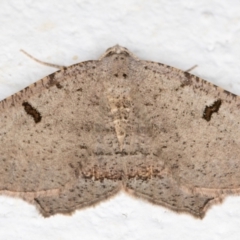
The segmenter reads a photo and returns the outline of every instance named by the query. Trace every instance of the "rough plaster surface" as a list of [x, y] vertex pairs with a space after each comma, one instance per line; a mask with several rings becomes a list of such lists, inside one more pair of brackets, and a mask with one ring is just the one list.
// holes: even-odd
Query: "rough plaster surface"
[[[179, 1], [175, 0], [169, 1], [123, 1], [119, 0], [111, 1], [77, 1], [69, 0], [57, 1], [53, 0], [43, 1], [12, 1], [2, 0], [0, 6], [0, 98], [3, 99], [26, 86], [55, 71], [55, 69], [40, 65], [28, 58], [19, 51], [22, 48], [41, 60], [62, 65], [70, 65], [77, 62], [92, 59], [97, 59], [105, 49], [117, 43], [125, 46], [141, 58], [161, 62], [182, 69], [187, 69], [197, 64], [197, 68], [191, 72], [230, 91], [240, 95], [240, 3], [236, 1], [221, 0], [217, 1], [211, 0], [194, 1], [188, 0]], [[240, 207], [240, 197], [229, 197], [222, 205], [214, 206], [201, 221], [184, 214], [179, 215], [163, 208], [121, 194], [93, 208], [77, 211], [72, 217], [59, 215], [45, 219], [38, 213], [34, 207], [20, 200], [6, 197], [0, 197], [0, 239], [112, 239], [194, 239], [239, 239]]]

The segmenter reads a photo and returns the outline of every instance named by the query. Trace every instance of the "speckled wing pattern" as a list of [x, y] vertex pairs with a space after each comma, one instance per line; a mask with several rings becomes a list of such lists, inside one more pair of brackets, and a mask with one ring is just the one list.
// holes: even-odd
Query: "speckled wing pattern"
[[30, 86], [0, 102], [0, 194], [20, 197], [36, 206], [45, 217], [60, 213], [67, 214], [79, 209], [94, 205], [101, 201], [113, 196], [121, 190], [155, 204], [165, 206], [175, 211], [189, 213], [199, 218], [203, 217], [210, 206], [223, 200], [228, 195], [240, 193], [240, 128], [239, 97], [232, 94], [189, 73], [159, 63], [140, 60], [126, 48], [117, 45], [108, 49], [99, 60], [82, 62], [62, 69], [42, 79]]

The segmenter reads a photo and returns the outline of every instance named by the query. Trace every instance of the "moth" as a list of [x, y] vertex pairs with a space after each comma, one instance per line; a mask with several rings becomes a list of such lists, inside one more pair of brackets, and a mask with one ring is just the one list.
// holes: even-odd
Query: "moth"
[[0, 102], [0, 194], [19, 197], [35, 205], [43, 216], [47, 217], [58, 213], [69, 214], [79, 209], [94, 205], [123, 191], [157, 205], [166, 207], [176, 212], [185, 212], [202, 219], [209, 207], [222, 201], [226, 196], [240, 193], [240, 101], [239, 97], [187, 72], [159, 63], [139, 59], [126, 48], [117, 45], [110, 48], [97, 60], [82, 62], [61, 69]]

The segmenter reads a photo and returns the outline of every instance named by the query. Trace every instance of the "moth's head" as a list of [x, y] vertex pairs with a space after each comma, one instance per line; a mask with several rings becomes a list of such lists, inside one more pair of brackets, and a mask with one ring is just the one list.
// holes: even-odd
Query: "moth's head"
[[129, 53], [129, 50], [128, 49], [117, 44], [117, 45], [114, 46], [107, 49], [105, 53], [106, 54], [118, 54], [125, 53]]
[[126, 48], [121, 46], [117, 44], [117, 45], [114, 46], [107, 49], [103, 55], [101, 56], [99, 60], [100, 60], [105, 57], [113, 55], [118, 55], [123, 54], [127, 56], [130, 56], [137, 60], [139, 59], [131, 52]]

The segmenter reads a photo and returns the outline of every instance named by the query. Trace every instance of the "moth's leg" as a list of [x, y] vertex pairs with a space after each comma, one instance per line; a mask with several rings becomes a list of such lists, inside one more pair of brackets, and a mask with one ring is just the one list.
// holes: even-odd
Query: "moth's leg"
[[58, 65], [50, 63], [44, 62], [40, 60], [37, 59], [25, 51], [23, 50], [19, 50], [29, 57], [35, 61], [41, 64], [51, 67], [57, 68], [61, 70], [62, 70], [67, 67], [59, 65]]
[[189, 72], [196, 68], [198, 65], [195, 65], [193, 66], [185, 71], [185, 72]]
[[102, 180], [103, 181], [98, 180], [79, 178], [77, 182], [70, 187], [62, 190], [59, 194], [52, 196], [39, 196], [34, 199], [34, 203], [39, 209], [43, 216], [47, 217], [59, 213], [66, 214], [70, 214], [75, 211], [75, 210], [94, 205], [113, 196], [119, 192], [122, 186], [118, 181], [115, 181], [106, 179]]
[[138, 179], [134, 178], [128, 179], [125, 186], [125, 190], [130, 194], [134, 196], [139, 197], [148, 201], [152, 203], [166, 207], [174, 211], [179, 212], [186, 212], [191, 214], [198, 218], [203, 218], [208, 208], [213, 204], [222, 200], [216, 197], [204, 195], [197, 194], [193, 194], [180, 188], [176, 182], [165, 174], [160, 177], [155, 177], [147, 179]]

